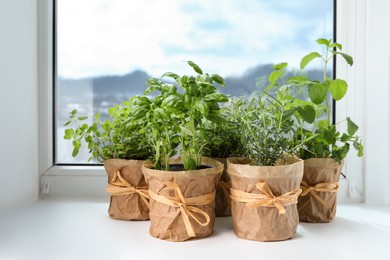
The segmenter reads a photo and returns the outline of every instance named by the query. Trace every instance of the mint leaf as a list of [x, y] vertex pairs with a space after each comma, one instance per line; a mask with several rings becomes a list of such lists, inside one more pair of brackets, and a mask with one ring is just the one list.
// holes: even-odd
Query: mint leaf
[[358, 130], [358, 126], [348, 117], [347, 118], [347, 129], [349, 136], [353, 136], [357, 131]]
[[347, 91], [348, 85], [346, 81], [340, 79], [336, 79], [330, 83], [330, 85], [329, 89], [332, 96], [336, 101], [342, 99], [346, 93]]
[[312, 52], [308, 54], [302, 58], [300, 64], [300, 68], [301, 70], [305, 68], [313, 59], [323, 57], [317, 52]]
[[298, 112], [305, 121], [309, 123], [313, 123], [315, 119], [315, 111], [312, 106], [308, 105], [307, 105], [303, 107], [298, 107], [297, 110]]
[[321, 84], [309, 84], [308, 87], [309, 96], [313, 103], [317, 104], [317, 105], [322, 103], [324, 100], [326, 96], [327, 92], [327, 88], [325, 85]]
[[281, 70], [287, 67], [288, 65], [288, 63], [284, 62], [282, 63], [276, 64], [273, 66], [274, 70]]
[[341, 55], [351, 67], [353, 64], [353, 59], [350, 55], [340, 52], [335, 51], [334, 53], [337, 54]]
[[330, 45], [330, 40], [324, 39], [325, 38], [322, 38], [318, 39], [315, 41], [319, 44], [325, 45], [328, 46]]

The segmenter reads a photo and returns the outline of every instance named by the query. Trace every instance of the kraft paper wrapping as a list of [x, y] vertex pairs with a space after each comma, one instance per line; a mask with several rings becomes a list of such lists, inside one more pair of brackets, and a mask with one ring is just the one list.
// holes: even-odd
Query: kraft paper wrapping
[[230, 194], [231, 182], [227, 173], [227, 158], [212, 158], [224, 164], [224, 169], [219, 182], [216, 189], [215, 202], [215, 213], [216, 217], [232, 216], [231, 215], [231, 203]]
[[142, 173], [142, 166], [145, 161], [136, 160], [110, 159], [104, 161], [104, 166], [108, 176], [108, 185], [106, 191], [111, 193], [110, 204], [108, 211], [110, 217], [122, 220], [149, 220], [149, 208], [147, 196], [147, 189], [146, 182]]
[[303, 191], [298, 200], [298, 209], [300, 221], [316, 223], [325, 223], [330, 222], [334, 219], [336, 212], [336, 207], [338, 183], [344, 163], [343, 160], [340, 165], [334, 159], [328, 158], [311, 158], [304, 161], [304, 173], [301, 187]]
[[[149, 186], [150, 198], [150, 221], [151, 225], [149, 231], [152, 236], [162, 239], [172, 241], [182, 241], [206, 237], [212, 234], [215, 221], [215, 189], [223, 170], [223, 164], [212, 159], [203, 157], [202, 164], [212, 166], [212, 168], [190, 171], [167, 171], [151, 169], [154, 165], [146, 163], [143, 166], [142, 170]], [[181, 158], [170, 159], [170, 164], [182, 163]]]
[[301, 192], [300, 188], [303, 172], [303, 161], [295, 157], [291, 157], [286, 161], [278, 161], [276, 166], [251, 166], [249, 159], [243, 158], [228, 158], [228, 166], [227, 170], [232, 183], [231, 198], [232, 196], [232, 218], [233, 230], [237, 237], [251, 240], [262, 241], [276, 241], [289, 239], [294, 237], [296, 232], [299, 221], [297, 206], [297, 198]]

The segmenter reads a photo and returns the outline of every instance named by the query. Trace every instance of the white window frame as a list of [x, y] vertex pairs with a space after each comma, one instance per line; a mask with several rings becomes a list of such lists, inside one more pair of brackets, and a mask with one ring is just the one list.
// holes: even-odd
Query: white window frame
[[[107, 180], [103, 166], [55, 166], [53, 158], [53, 92], [52, 88], [53, 48], [53, 23], [52, 16], [53, 4], [51, 0], [41, 0], [39, 4], [39, 69], [40, 105], [39, 109], [40, 117], [40, 162], [41, 184], [41, 197], [73, 197], [77, 198], [84, 197], [108, 197], [104, 190]], [[343, 44], [343, 51], [348, 53], [354, 57], [355, 63], [353, 67], [349, 67], [341, 60], [337, 60], [336, 73], [337, 77], [347, 80], [350, 86], [346, 98], [341, 102], [337, 103], [335, 120], [349, 116], [360, 126], [358, 134], [363, 137], [363, 142], [367, 147], [365, 130], [366, 124], [364, 116], [364, 89], [367, 82], [366, 71], [367, 67], [366, 60], [366, 27], [367, 1], [339, 0], [337, 4], [337, 41]], [[358, 159], [353, 149], [347, 157], [344, 172], [349, 180], [341, 178], [338, 196], [339, 202], [364, 202], [366, 196], [364, 191], [373, 188], [377, 182], [370, 187], [364, 184], [364, 174], [367, 169], [367, 156]], [[381, 201], [382, 197], [378, 198], [371, 199]], [[390, 191], [386, 199], [390, 200]], [[386, 189], [387, 186], [381, 188]]]

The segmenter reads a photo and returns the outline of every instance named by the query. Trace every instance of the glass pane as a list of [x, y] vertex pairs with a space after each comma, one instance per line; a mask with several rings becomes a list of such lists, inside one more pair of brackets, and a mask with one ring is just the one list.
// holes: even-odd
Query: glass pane
[[[63, 140], [64, 126], [72, 109], [77, 108], [80, 114], [91, 118], [98, 111], [106, 113], [107, 108], [128, 99], [134, 95], [143, 93], [146, 80], [151, 76], [160, 76], [167, 71], [179, 73], [193, 73], [183, 61], [192, 60], [208, 72], [217, 73], [225, 78], [227, 85], [223, 92], [235, 95], [247, 95], [262, 88], [266, 83], [264, 76], [271, 72], [272, 64], [287, 61], [290, 68], [298, 70], [300, 58], [312, 50], [318, 50], [315, 40], [321, 37], [333, 38], [333, 0], [314, 1], [310, 0], [280, 0], [276, 1], [260, 0], [228, 0], [222, 1], [196, 0], [147, 0], [143, 1], [131, 0], [57, 0], [57, 54], [56, 111], [56, 150], [56, 163], [85, 163], [89, 157], [85, 149], [84, 153], [75, 158], [71, 156], [72, 146], [69, 141]], [[312, 66], [312, 73], [322, 75], [317, 68]]]

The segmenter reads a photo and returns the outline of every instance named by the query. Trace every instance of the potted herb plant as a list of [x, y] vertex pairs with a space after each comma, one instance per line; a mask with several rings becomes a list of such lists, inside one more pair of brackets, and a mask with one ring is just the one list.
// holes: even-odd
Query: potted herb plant
[[[349, 117], [339, 123], [346, 122], [347, 126], [347, 132], [342, 134], [332, 122], [331, 113], [331, 101], [330, 97], [337, 101], [343, 98], [347, 91], [348, 86], [347, 82], [341, 79], [331, 79], [327, 74], [327, 66], [332, 61], [335, 56], [341, 56], [349, 65], [353, 65], [353, 58], [347, 54], [341, 52], [342, 45], [331, 40], [322, 39], [318, 39], [317, 43], [325, 48], [324, 56], [317, 52], [312, 52], [302, 58], [300, 65], [302, 70], [315, 59], [321, 59], [324, 65], [322, 81], [313, 80], [303, 76], [297, 76], [291, 77], [288, 81], [290, 88], [294, 88], [299, 95], [298, 100], [306, 110], [307, 114], [296, 114], [296, 120], [299, 126], [294, 138], [299, 141], [303, 138], [313, 137], [301, 147], [298, 154], [300, 158], [304, 159], [304, 174], [301, 188], [304, 190], [299, 198], [298, 208], [300, 220], [308, 222], [331, 222], [335, 216], [336, 210], [336, 199], [340, 174], [344, 164], [344, 159], [348, 153], [351, 145], [358, 151], [357, 156], [363, 156], [363, 146], [361, 140], [356, 134], [358, 127]], [[303, 93], [308, 93], [307, 99]]]
[[206, 132], [209, 137], [209, 140], [214, 140], [214, 142], [207, 143], [204, 149], [204, 155], [220, 162], [224, 164], [224, 170], [216, 189], [215, 204], [215, 213], [216, 217], [231, 216], [231, 205], [230, 194], [231, 182], [227, 173], [227, 157], [240, 157], [244, 155], [243, 146], [241, 142], [241, 128], [237, 119], [232, 112], [240, 102], [240, 100], [236, 98], [230, 98], [230, 102], [229, 106], [222, 109], [222, 115], [227, 121], [220, 123], [216, 123], [208, 121], [206, 123]]
[[[235, 112], [240, 121], [245, 157], [237, 158], [228, 158], [228, 173], [232, 183], [231, 195], [232, 203], [232, 215], [233, 229], [237, 237], [260, 241], [275, 241], [294, 238], [298, 224], [297, 200], [300, 193], [300, 188], [303, 172], [303, 161], [294, 156], [298, 146], [293, 141], [293, 136], [296, 129], [292, 116], [296, 111], [294, 103], [286, 96], [287, 92], [284, 88], [276, 89], [274, 95], [269, 92], [270, 87], [264, 92], [248, 101], [242, 100], [240, 106], [237, 106]], [[270, 83], [275, 82], [288, 64], [285, 63], [274, 65], [275, 69], [280, 71], [279, 76], [274, 73], [269, 76]]]
[[94, 121], [91, 125], [84, 123], [87, 117], [82, 116], [78, 116], [77, 110], [73, 110], [70, 114], [70, 120], [65, 125], [73, 126], [65, 130], [65, 139], [71, 140], [74, 148], [72, 154], [75, 157], [83, 147], [88, 148], [91, 156], [88, 160], [96, 159], [100, 162], [104, 162], [104, 166], [108, 176], [108, 185], [106, 191], [111, 194], [110, 205], [108, 210], [109, 216], [116, 219], [129, 220], [145, 220], [149, 219], [149, 206], [147, 188], [141, 169], [144, 160], [151, 157], [152, 150], [147, 140], [141, 124], [134, 120], [125, 125], [125, 121], [129, 119], [130, 109], [133, 105], [132, 98], [129, 102], [125, 102], [112, 108], [108, 109], [110, 119], [105, 121], [100, 121], [100, 112], [95, 116]]
[[[223, 164], [217, 161], [203, 157], [204, 148], [209, 141], [218, 143], [217, 139], [213, 140], [208, 140], [204, 124], [207, 120], [217, 123], [224, 122], [220, 109], [219, 102], [228, 102], [228, 97], [218, 92], [215, 84], [223, 85], [224, 81], [219, 75], [203, 73], [200, 67], [190, 61], [188, 63], [198, 75], [194, 76], [185, 75], [181, 76], [171, 72], [165, 73], [162, 77], [174, 80], [175, 84], [164, 82], [160, 79], [152, 78], [147, 81], [149, 88], [145, 91], [145, 95], [154, 94], [149, 103], [137, 104], [134, 108], [134, 114], [145, 121], [145, 130], [148, 134], [150, 143], [154, 150], [153, 163], [145, 163], [142, 169], [149, 186], [150, 204], [150, 234], [155, 237], [166, 240], [175, 241], [181, 241], [209, 236], [213, 230], [215, 216], [214, 211], [214, 205], [215, 189], [223, 169]], [[176, 158], [170, 157], [179, 151], [180, 156]], [[180, 92], [176, 89], [180, 86]]]

